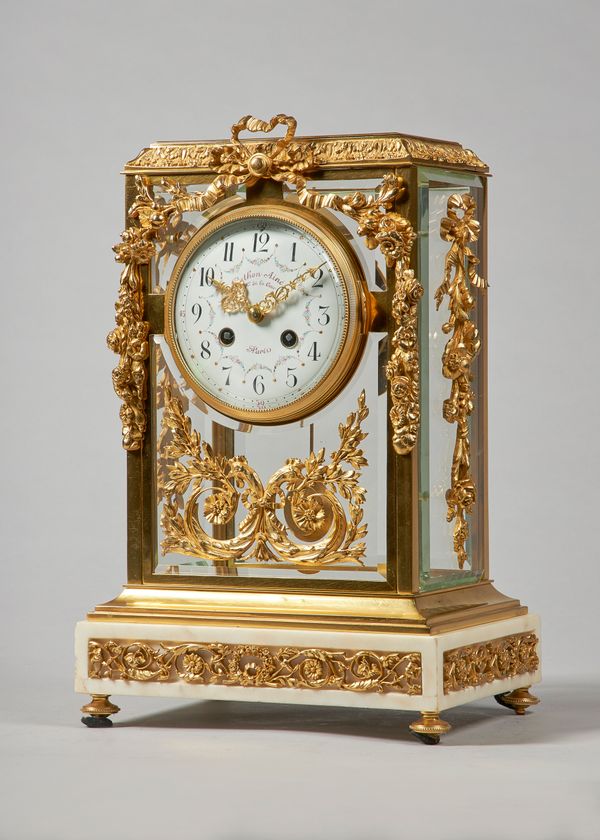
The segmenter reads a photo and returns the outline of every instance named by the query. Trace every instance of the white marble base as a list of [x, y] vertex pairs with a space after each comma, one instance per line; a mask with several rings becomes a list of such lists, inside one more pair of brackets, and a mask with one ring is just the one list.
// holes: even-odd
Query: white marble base
[[[76, 627], [76, 691], [87, 694], [168, 696], [186, 699], [219, 699], [396, 709], [437, 712], [478, 699], [537, 683], [541, 678], [540, 670], [514, 677], [444, 694], [443, 677], [443, 656], [445, 651], [521, 633], [535, 632], [539, 639], [539, 618], [531, 613], [523, 616], [436, 635], [375, 633], [354, 633], [292, 629], [259, 628], [206, 625], [159, 624], [132, 622], [82, 621]], [[359, 692], [336, 689], [277, 688], [213, 685], [175, 681], [167, 682], [112, 679], [93, 679], [88, 676], [88, 643], [89, 639], [109, 639], [152, 642], [201, 643], [217, 642], [282, 647], [319, 648], [356, 651], [365, 650], [407, 652], [420, 652], [422, 660], [422, 695], [411, 695], [394, 692]]]

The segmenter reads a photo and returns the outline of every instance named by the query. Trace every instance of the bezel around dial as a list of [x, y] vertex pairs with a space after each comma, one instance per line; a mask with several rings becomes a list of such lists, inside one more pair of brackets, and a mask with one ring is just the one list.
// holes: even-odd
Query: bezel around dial
[[[303, 419], [321, 408], [336, 397], [352, 375], [361, 358], [365, 343], [368, 320], [368, 294], [363, 271], [353, 250], [342, 234], [329, 221], [316, 211], [309, 211], [304, 208], [292, 206], [287, 202], [274, 202], [234, 208], [206, 223], [189, 241], [178, 258], [167, 286], [165, 297], [165, 337], [178, 367], [186, 382], [203, 401], [226, 417], [249, 424], [268, 425], [289, 423]], [[177, 289], [187, 264], [203, 243], [217, 232], [238, 221], [253, 218], [267, 218], [295, 225], [319, 241], [337, 271], [343, 290], [347, 315], [342, 341], [328, 371], [309, 392], [283, 406], [261, 410], [239, 408], [219, 399], [204, 388], [185, 360], [179, 346], [174, 318]]]

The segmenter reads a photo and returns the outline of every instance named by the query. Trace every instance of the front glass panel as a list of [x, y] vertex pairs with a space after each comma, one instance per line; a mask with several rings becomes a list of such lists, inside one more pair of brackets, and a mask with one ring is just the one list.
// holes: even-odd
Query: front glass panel
[[[484, 339], [485, 289], [471, 288], [475, 306], [468, 316], [478, 330], [483, 345], [471, 365], [472, 379], [471, 386], [475, 396], [474, 409], [468, 420], [471, 472], [478, 495], [472, 513], [466, 517], [470, 533], [465, 545], [466, 558], [461, 565], [454, 543], [455, 520], [448, 522], [448, 507], [446, 495], [450, 487], [453, 464], [457, 455], [457, 423], [444, 419], [444, 403], [451, 395], [452, 381], [442, 374], [442, 357], [453, 330], [443, 331], [449, 319], [448, 294], [444, 295], [438, 310], [434, 294], [444, 280], [445, 259], [452, 244], [440, 235], [441, 222], [448, 215], [448, 201], [451, 195], [472, 195], [478, 209], [475, 218], [482, 222], [484, 210], [484, 189], [482, 179], [476, 176], [422, 167], [419, 171], [419, 278], [425, 290], [421, 305], [420, 338], [422, 377], [421, 400], [421, 423], [419, 451], [419, 515], [420, 583], [423, 590], [475, 583], [482, 578], [484, 566], [485, 537], [484, 434], [484, 393], [485, 354]], [[470, 242], [468, 247], [483, 264], [484, 231], [477, 242]]]
[[[249, 425], [226, 417], [201, 399], [182, 375], [163, 336], [154, 335], [151, 345], [153, 420], [154, 480], [158, 518], [154, 536], [153, 574], [192, 577], [212, 585], [224, 578], [245, 578], [249, 584], [268, 580], [319, 589], [319, 581], [339, 582], [340, 586], [388, 588], [385, 483], [376, 479], [386, 475], [387, 397], [384, 368], [387, 360], [386, 334], [370, 332], [360, 359], [348, 382], [331, 402], [302, 421], [270, 426]], [[367, 251], [345, 218], [345, 236], [359, 255], [369, 289], [381, 290], [385, 269], [376, 255]], [[175, 261], [164, 261], [154, 266], [154, 291], [164, 291]], [[327, 185], [327, 191], [373, 188], [374, 184], [359, 182]], [[293, 205], [296, 196], [291, 191], [284, 196]], [[202, 225], [202, 217], [194, 220], [194, 230]]]
[[[244, 202], [246, 194], [246, 186], [240, 186], [232, 195], [212, 208], [204, 212], [194, 211], [186, 212], [169, 230], [169, 236], [161, 239], [157, 243], [156, 255], [151, 264], [150, 290], [157, 295], [164, 292], [178, 257], [197, 230], [209, 221], [211, 217], [227, 208], [239, 206]], [[172, 195], [166, 192], [160, 183], [153, 186], [154, 197], [157, 202], [163, 201], [167, 203], [172, 201]], [[204, 192], [210, 183], [210, 179], [205, 182], [196, 182], [186, 185], [187, 193]]]

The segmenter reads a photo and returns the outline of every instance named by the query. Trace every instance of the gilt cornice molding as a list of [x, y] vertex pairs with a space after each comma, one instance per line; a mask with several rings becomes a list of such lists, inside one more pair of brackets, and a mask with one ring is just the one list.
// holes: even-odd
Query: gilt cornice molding
[[[342, 168], [349, 165], [370, 167], [378, 165], [390, 166], [414, 163], [465, 168], [484, 173], [488, 173], [488, 166], [472, 151], [462, 147], [459, 143], [397, 134], [380, 134], [376, 135], [346, 135], [315, 137], [295, 137], [294, 141], [305, 155], [310, 155], [313, 170], [336, 168]], [[136, 157], [125, 165], [125, 173], [133, 173], [157, 171], [196, 172], [211, 174], [217, 172], [219, 152], [232, 146], [230, 141], [218, 141], [160, 141], [142, 150]], [[250, 153], [268, 153], [277, 141], [269, 139], [245, 143]]]

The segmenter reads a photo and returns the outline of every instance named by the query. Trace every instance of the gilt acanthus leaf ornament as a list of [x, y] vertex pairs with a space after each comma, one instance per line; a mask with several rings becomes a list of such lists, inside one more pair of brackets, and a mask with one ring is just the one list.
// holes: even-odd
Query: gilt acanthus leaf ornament
[[469, 419], [474, 410], [475, 396], [471, 387], [472, 377], [471, 366], [480, 349], [480, 338], [475, 324], [469, 317], [476, 303], [470, 288], [486, 288], [486, 281], [477, 274], [478, 259], [468, 245], [478, 239], [480, 224], [475, 218], [476, 207], [474, 199], [468, 194], [453, 194], [447, 201], [447, 216], [441, 221], [440, 236], [452, 244], [445, 258], [444, 279], [434, 295], [438, 310], [446, 294], [450, 316], [442, 328], [443, 332], [450, 335], [442, 356], [442, 374], [451, 381], [450, 397], [443, 403], [443, 416], [446, 421], [457, 425], [456, 437], [451, 470], [451, 484], [446, 493], [448, 523], [455, 521], [453, 541], [459, 568], [463, 568], [468, 558], [466, 545], [469, 535], [467, 516], [471, 514], [476, 500], [476, 487], [471, 473], [470, 454]]
[[[263, 484], [258, 474], [243, 456], [226, 457], [215, 453], [193, 428], [174, 385], [166, 372], [160, 384], [160, 398], [163, 403], [162, 427], [159, 442], [159, 494], [163, 503], [161, 521], [164, 537], [161, 544], [163, 555], [171, 551], [217, 562], [272, 561], [289, 563], [302, 567], [364, 562], [366, 527], [362, 522], [365, 491], [359, 484], [361, 470], [367, 463], [360, 445], [366, 436], [360, 426], [368, 414], [363, 391], [359, 397], [357, 409], [339, 427], [340, 447], [326, 458], [324, 449], [310, 453], [306, 459], [291, 458]], [[202, 518], [212, 525], [225, 525], [232, 521], [241, 504], [247, 514], [239, 524], [235, 537], [218, 540], [203, 527]], [[298, 543], [290, 535], [290, 531], [304, 541]]]

